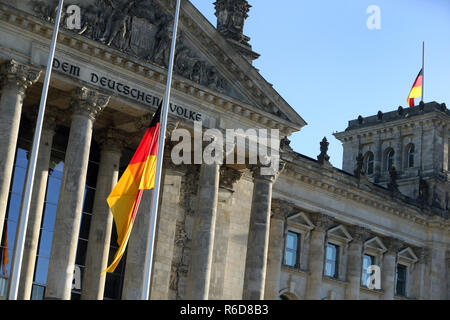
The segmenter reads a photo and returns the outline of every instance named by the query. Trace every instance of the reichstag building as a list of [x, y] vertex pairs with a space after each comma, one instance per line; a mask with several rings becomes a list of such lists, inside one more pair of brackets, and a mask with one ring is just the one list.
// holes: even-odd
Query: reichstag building
[[[449, 143], [450, 113], [444, 103], [430, 102], [407, 108], [350, 120], [346, 130], [334, 135], [343, 145], [343, 170], [330, 165], [327, 140], [317, 141], [318, 157], [314, 159], [298, 153], [290, 147], [289, 136], [307, 124], [302, 118], [261, 75], [251, 63], [260, 56], [253, 51], [249, 39], [242, 31], [251, 6], [244, 0], [215, 0], [217, 25], [213, 26], [188, 0], [183, 0], [175, 60], [173, 86], [167, 136], [177, 127], [192, 131], [194, 121], [202, 121], [204, 129], [278, 129], [280, 133], [280, 156], [284, 166], [276, 175], [261, 175], [258, 166], [206, 164], [174, 165], [170, 157], [172, 142], [166, 145], [150, 295], [151, 299], [314, 299], [318, 300], [361, 299], [450, 299]], [[117, 248], [117, 236], [109, 208], [105, 200], [127, 166], [164, 94], [170, 50], [175, 0], [67, 0], [64, 7], [40, 143], [20, 278], [19, 299], [138, 299], [141, 291], [152, 191], [144, 194], [125, 257], [113, 273], [99, 276], [112, 260]], [[3, 236], [3, 261], [10, 261], [0, 272], [0, 297], [5, 300], [24, 185], [55, 17], [56, 0], [0, 0], [0, 230]], [[66, 29], [67, 7], [74, 4], [82, 9], [80, 29]], [[380, 268], [379, 287], [368, 286], [369, 268], [372, 264]]]

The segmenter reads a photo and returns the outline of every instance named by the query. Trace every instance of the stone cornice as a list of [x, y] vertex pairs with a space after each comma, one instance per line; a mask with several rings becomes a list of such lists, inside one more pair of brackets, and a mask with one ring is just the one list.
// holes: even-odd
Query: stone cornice
[[[172, 86], [180, 93], [188, 94], [211, 106], [215, 110], [220, 110], [226, 114], [232, 113], [240, 117], [246, 118], [253, 123], [265, 128], [279, 129], [283, 135], [288, 136], [297, 131], [304, 125], [298, 125], [251, 105], [210, 89], [183, 77], [174, 74]], [[116, 69], [125, 70], [141, 77], [146, 81], [151, 80], [165, 86], [167, 77], [167, 70], [150, 62], [145, 62], [136, 57], [126, 54], [106, 45], [62, 28], [58, 37], [58, 45], [63, 45], [93, 59], [100, 59], [112, 65]], [[49, 41], [52, 35], [53, 24], [6, 4], [0, 3], [0, 20], [19, 28], [22, 32], [29, 33], [29, 37], [39, 37]], [[231, 63], [231, 59], [222, 52], [218, 56], [224, 56], [224, 63]], [[197, 26], [192, 23], [183, 23], [189, 28]], [[265, 97], [266, 104], [270, 105], [271, 100]], [[258, 94], [263, 96], [263, 91], [259, 90]], [[229, 67], [233, 71], [233, 64]], [[216, 50], [221, 50], [218, 45]]]
[[392, 136], [398, 134], [398, 130], [403, 130], [402, 135], [407, 134], [407, 130], [415, 130], [424, 126], [445, 126], [450, 124], [450, 117], [446, 114], [438, 110], [434, 110], [434, 111], [410, 118], [404, 118], [387, 122], [382, 122], [369, 126], [358, 128], [353, 128], [347, 131], [339, 132], [333, 134], [339, 141], [345, 142], [362, 137], [376, 136], [383, 133], [392, 133]]
[[[388, 213], [424, 226], [428, 225], [428, 219], [420, 210], [400, 201], [394, 201], [391, 196], [387, 191], [380, 196], [370, 188], [364, 190], [358, 187], [356, 180], [350, 184], [345, 184], [345, 178], [339, 176], [339, 180], [325, 177], [299, 167], [289, 162], [282, 176], [305, 183], [315, 188], [319, 188], [338, 197], [343, 197]], [[446, 220], [442, 218], [435, 216], [435, 218], [440, 220], [441, 224]], [[372, 187], [377, 188], [377, 186]]]

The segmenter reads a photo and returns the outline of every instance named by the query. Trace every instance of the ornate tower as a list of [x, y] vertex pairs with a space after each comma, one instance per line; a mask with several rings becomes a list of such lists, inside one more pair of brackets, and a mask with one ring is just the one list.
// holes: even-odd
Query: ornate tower
[[247, 0], [218, 0], [214, 3], [216, 12], [215, 13], [217, 19], [217, 30], [246, 58], [251, 62], [259, 57], [259, 54], [253, 52], [249, 43], [250, 38], [244, 35], [244, 27], [245, 21], [248, 17], [248, 13], [251, 7]]
[[357, 166], [357, 159], [361, 159], [362, 167], [362, 174], [366, 175], [370, 181], [391, 189], [393, 187], [405, 195], [443, 210], [449, 210], [450, 184], [449, 180], [450, 174], [450, 112], [444, 103], [429, 102], [410, 108], [399, 107], [398, 110], [385, 113], [379, 111], [377, 115], [366, 117], [359, 116], [358, 119], [349, 121], [349, 125], [345, 131], [333, 135], [343, 143], [343, 170], [352, 174]]

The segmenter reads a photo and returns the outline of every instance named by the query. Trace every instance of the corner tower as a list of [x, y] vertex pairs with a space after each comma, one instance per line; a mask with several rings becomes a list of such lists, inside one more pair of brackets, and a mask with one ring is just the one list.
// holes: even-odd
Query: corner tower
[[[343, 170], [353, 174], [358, 164], [357, 159], [358, 155], [362, 154], [362, 171], [370, 181], [386, 187], [392, 187], [393, 178], [396, 189], [408, 197], [422, 201], [441, 209], [448, 210], [449, 206], [449, 185], [448, 181], [449, 169], [449, 144], [450, 112], [444, 103], [440, 104], [436, 102], [421, 103], [417, 106], [405, 109], [399, 106], [398, 110], [386, 113], [379, 111], [377, 115], [366, 117], [359, 116], [357, 119], [349, 121], [348, 128], [343, 132], [333, 134], [343, 143]], [[394, 166], [395, 174], [391, 173]]]

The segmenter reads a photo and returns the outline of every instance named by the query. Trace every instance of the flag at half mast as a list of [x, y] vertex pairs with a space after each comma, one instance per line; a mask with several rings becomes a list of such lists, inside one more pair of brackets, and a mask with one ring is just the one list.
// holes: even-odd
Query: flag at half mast
[[112, 212], [117, 233], [117, 240], [119, 247], [111, 264], [102, 274], [109, 272], [113, 272], [119, 263], [125, 251], [136, 216], [142, 196], [143, 190], [153, 189], [155, 182], [156, 163], [158, 146], [158, 141], [160, 122], [161, 108], [158, 108], [149, 127], [146, 131], [134, 155], [125, 171], [107, 199], [107, 202]]
[[423, 95], [423, 68], [422, 68], [419, 73], [414, 83], [407, 100], [408, 104], [410, 107], [414, 107], [415, 103], [414, 99], [418, 97], [424, 96]]

